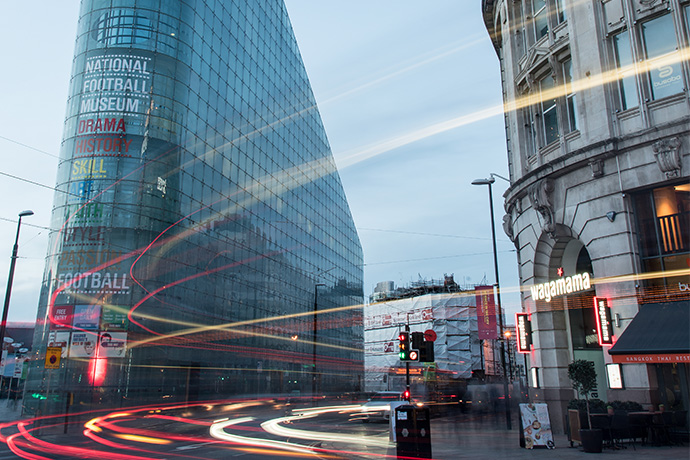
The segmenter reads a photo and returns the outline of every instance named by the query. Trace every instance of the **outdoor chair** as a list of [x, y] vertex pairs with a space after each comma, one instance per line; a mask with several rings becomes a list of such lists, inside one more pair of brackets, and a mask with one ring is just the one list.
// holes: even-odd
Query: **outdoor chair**
[[628, 413], [626, 411], [618, 410], [614, 412], [614, 413], [611, 419], [611, 434], [614, 446], [621, 448], [627, 448], [623, 443], [623, 440], [627, 440], [632, 444], [634, 451], [635, 449], [634, 438], [629, 419]]
[[650, 418], [645, 414], [634, 414], [628, 413], [628, 419], [630, 428], [633, 440], [639, 438], [642, 445], [646, 443], [648, 439], [650, 427]]
[[668, 412], [661, 413], [655, 413], [652, 417], [651, 425], [653, 444], [658, 445], [671, 445], [670, 429], [670, 425], [672, 422], [672, 413]]
[[688, 414], [686, 410], [679, 410], [673, 412], [672, 422], [670, 428], [670, 434], [672, 442], [684, 445], [684, 440], [688, 439], [687, 416]]
[[605, 446], [609, 447], [613, 446], [612, 442], [611, 429], [611, 418], [606, 414], [592, 414], [591, 419], [591, 425], [592, 429], [601, 429], [603, 441]]

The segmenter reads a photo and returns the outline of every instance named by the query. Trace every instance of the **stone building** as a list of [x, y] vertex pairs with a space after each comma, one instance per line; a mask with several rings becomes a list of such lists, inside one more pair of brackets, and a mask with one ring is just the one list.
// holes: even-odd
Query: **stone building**
[[683, 0], [482, 0], [483, 18], [498, 55], [502, 74], [508, 156], [511, 184], [505, 195], [504, 229], [517, 247], [523, 310], [531, 315], [532, 343], [529, 361], [533, 378], [531, 399], [548, 402], [554, 427], [562, 430], [566, 405], [575, 396], [567, 375], [568, 364], [578, 358], [595, 362], [599, 379], [595, 396], [604, 400], [636, 400], [649, 407], [662, 403], [674, 408], [688, 409], [688, 363], [690, 359], [688, 278], [690, 263], [690, 132], [688, 44], [690, 37], [690, 2]]

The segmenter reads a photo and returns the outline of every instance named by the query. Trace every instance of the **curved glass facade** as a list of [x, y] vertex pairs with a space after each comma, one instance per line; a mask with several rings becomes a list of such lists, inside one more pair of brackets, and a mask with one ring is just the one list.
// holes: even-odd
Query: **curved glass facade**
[[65, 410], [66, 405], [134, 404], [169, 397], [181, 400], [209, 399], [234, 394], [272, 394], [355, 391], [362, 380], [362, 250], [284, 5], [277, 1], [151, 0], [83, 0], [57, 182], [51, 236], [34, 343], [41, 344], [26, 383], [27, 404], [48, 413]]

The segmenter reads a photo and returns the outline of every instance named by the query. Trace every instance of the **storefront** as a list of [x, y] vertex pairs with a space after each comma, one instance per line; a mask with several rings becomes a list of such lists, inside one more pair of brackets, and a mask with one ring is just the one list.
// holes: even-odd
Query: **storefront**
[[[656, 377], [656, 392], [654, 386], [650, 384], [651, 400], [655, 406], [662, 404], [670, 410], [689, 410], [690, 354], [690, 301], [654, 303], [644, 305], [614, 345], [608, 351], [613, 363], [608, 365], [609, 375], [621, 375], [620, 366], [646, 364], [650, 377]], [[620, 380], [618, 385], [620, 389], [625, 389], [625, 382]]]

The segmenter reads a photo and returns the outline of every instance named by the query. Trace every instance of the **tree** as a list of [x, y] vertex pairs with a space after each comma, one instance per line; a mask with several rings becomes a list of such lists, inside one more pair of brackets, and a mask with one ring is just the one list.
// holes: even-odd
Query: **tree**
[[596, 388], [596, 382], [597, 376], [594, 364], [592, 361], [582, 360], [577, 360], [568, 365], [568, 376], [572, 383], [572, 385], [578, 394], [585, 397], [587, 409], [587, 417], [589, 428], [591, 430], [591, 421], [589, 401], [589, 393]]

